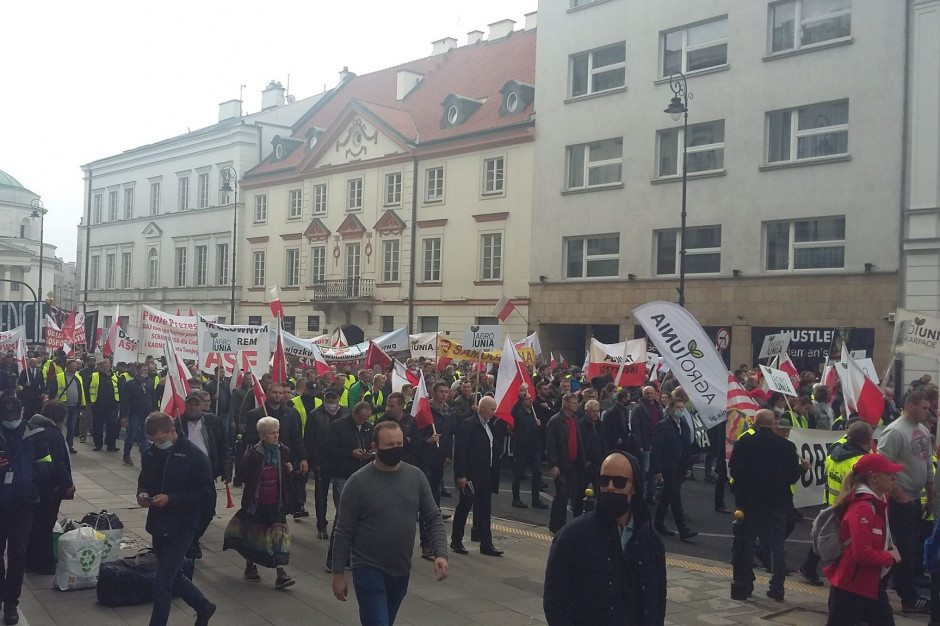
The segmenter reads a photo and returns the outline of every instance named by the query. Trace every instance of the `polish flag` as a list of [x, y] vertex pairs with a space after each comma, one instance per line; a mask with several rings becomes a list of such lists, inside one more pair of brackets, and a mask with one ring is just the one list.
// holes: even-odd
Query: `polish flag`
[[564, 358], [562, 354], [559, 354], [560, 364], [560, 365], [563, 369], [567, 369], [569, 368], [569, 364], [568, 363]]
[[884, 408], [884, 396], [877, 384], [867, 377], [864, 372], [849, 354], [849, 350], [843, 349], [838, 369], [839, 378], [842, 384], [844, 400], [850, 411], [856, 413], [874, 427], [881, 418]]
[[181, 316], [181, 312], [179, 308], [178, 308], [176, 312], [176, 316]]
[[800, 386], [801, 380], [800, 376], [796, 368], [788, 354], [784, 354], [780, 358], [778, 369], [786, 373], [790, 379], [795, 390], [798, 390]]
[[835, 388], [838, 382], [838, 373], [835, 366], [828, 362], [823, 371], [822, 378], [823, 384], [831, 390]]
[[554, 354], [550, 352], [550, 364], [549, 364], [551, 369], [554, 370], [556, 366], [556, 361], [555, 356]]
[[490, 312], [490, 315], [499, 319], [499, 321], [504, 321], [511, 315], [515, 308], [515, 306], [509, 298], [503, 295]]
[[247, 361], [247, 357], [243, 351], [239, 350], [236, 355], [235, 365], [230, 378], [229, 384], [230, 392], [233, 391], [242, 384], [244, 377], [247, 372], [250, 376], [250, 366]]
[[331, 374], [332, 370], [325, 360], [319, 347], [317, 344], [313, 344], [313, 350], [315, 362], [315, 368], [318, 376], [325, 374]]
[[252, 389], [255, 400], [255, 407], [263, 407], [266, 402], [266, 394], [260, 383], [262, 373], [257, 369], [262, 364], [252, 365], [250, 361], [246, 358], [245, 363], [248, 372], [252, 377], [253, 386]]
[[274, 283], [267, 291], [269, 305], [273, 315], [277, 318], [284, 317], [284, 310], [281, 302], [278, 285]]
[[348, 341], [344, 333], [340, 327], [337, 327], [335, 331], [331, 334], [330, 339], [330, 347], [337, 348], [348, 347]]
[[119, 304], [117, 304], [115, 314], [114, 321], [111, 325], [104, 345], [102, 349], [103, 356], [109, 356], [113, 354], [117, 345], [117, 340], [120, 316], [119, 313]]
[[365, 359], [365, 368], [370, 370], [374, 368], [375, 365], [379, 365], [382, 369], [383, 372], [392, 365], [392, 359], [377, 345], [370, 339]]
[[403, 385], [408, 384], [415, 388], [421, 379], [405, 367], [406, 366], [396, 359], [393, 359], [392, 386], [392, 390], [396, 392], [401, 392]]
[[[23, 371], [27, 369], [27, 343], [25, 339], [21, 337], [17, 342], [15, 350], [15, 357], [19, 371]], [[52, 368], [50, 366], [50, 373], [52, 372]]]
[[272, 371], [272, 382], [277, 382], [279, 383], [286, 382], [288, 377], [286, 356], [284, 350], [283, 339], [283, 335], [280, 316], [278, 319], [278, 329], [276, 343], [276, 348], [273, 356]]
[[423, 369], [419, 373], [419, 378], [416, 387], [412, 409], [412, 413], [416, 420], [418, 428], [425, 428], [434, 424], [428, 393], [424, 378]]
[[452, 362], [452, 359], [449, 357], [438, 357], [436, 365], [438, 372], [442, 372], [446, 367], [446, 366]]
[[496, 384], [495, 398], [497, 402], [495, 416], [510, 425], [514, 425], [514, 419], [511, 413], [513, 407], [519, 399], [520, 391], [523, 384], [527, 384], [527, 392], [534, 400], [534, 386], [524, 362], [518, 353], [507, 333], [504, 342]]
[[177, 419], [185, 410], [185, 398], [190, 391], [188, 381], [189, 373], [183, 360], [178, 355], [171, 337], [167, 337], [165, 342], [164, 355], [167, 363], [168, 371], [160, 410]]
[[76, 324], [76, 313], [74, 309], [72, 309], [62, 328], [63, 338], [66, 343], [72, 343], [74, 339]]
[[527, 336], [521, 341], [517, 342], [514, 344], [517, 349], [526, 348], [532, 348], [536, 356], [541, 356], [542, 352], [539, 339], [537, 332], [534, 332]]

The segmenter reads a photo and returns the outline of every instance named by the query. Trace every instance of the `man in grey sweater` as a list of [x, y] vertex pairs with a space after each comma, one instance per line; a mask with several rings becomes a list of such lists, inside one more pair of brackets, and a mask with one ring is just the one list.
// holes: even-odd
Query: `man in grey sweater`
[[361, 623], [392, 625], [407, 591], [414, 548], [416, 514], [427, 525], [434, 562], [434, 570], [438, 581], [445, 579], [448, 573], [446, 535], [441, 514], [433, 498], [429, 483], [423, 472], [414, 466], [401, 462], [403, 451], [403, 434], [397, 422], [381, 422], [375, 427], [371, 446], [377, 459], [353, 473], [344, 486], [333, 535], [332, 588], [337, 600], [346, 601], [348, 590], [344, 569], [348, 558], [351, 564]]

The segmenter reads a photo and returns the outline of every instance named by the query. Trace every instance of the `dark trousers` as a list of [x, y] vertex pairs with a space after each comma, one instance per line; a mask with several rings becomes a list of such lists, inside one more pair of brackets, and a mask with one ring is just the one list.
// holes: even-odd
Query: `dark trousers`
[[667, 509], [671, 509], [672, 513], [677, 529], [681, 531], [687, 528], [685, 521], [684, 510], [681, 498], [681, 480], [680, 476], [664, 474], [663, 476], [662, 491], [655, 515], [654, 524], [657, 527], [663, 527], [665, 516]]
[[555, 494], [550, 511], [549, 531], [556, 534], [565, 524], [567, 520], [567, 508], [570, 500], [574, 509], [574, 499], [580, 499], [577, 493], [579, 482], [579, 473], [573, 466], [560, 470], [558, 477], [554, 479]]
[[74, 439], [78, 429], [81, 407], [77, 406], [67, 406], [67, 418], [66, 416], [67, 432], [66, 439], [67, 445], [70, 450], [74, 448]]
[[391, 576], [372, 566], [353, 569], [353, 583], [359, 607], [360, 621], [363, 626], [392, 626], [407, 591], [410, 576]]
[[904, 603], [913, 603], [920, 596], [914, 585], [915, 572], [922, 558], [922, 544], [919, 540], [920, 524], [922, 513], [921, 505], [917, 500], [907, 503], [899, 503], [892, 500], [889, 503], [889, 517], [893, 541], [901, 556], [901, 561], [897, 564], [894, 574], [894, 583], [896, 592]]
[[325, 530], [328, 525], [326, 517], [330, 476], [322, 469], [314, 474], [314, 496], [317, 525], [318, 530]]
[[785, 557], [785, 536], [788, 513], [788, 508], [778, 506], [779, 510], [763, 508], [751, 508], [744, 510], [744, 519], [746, 534], [744, 554], [741, 559], [750, 573], [749, 577], [752, 584], [754, 579], [753, 568], [753, 554], [755, 542], [759, 538], [762, 551], [765, 559], [770, 559], [772, 574], [769, 584], [770, 591], [775, 594], [783, 594], [786, 568]]
[[116, 447], [116, 441], [119, 433], [118, 412], [117, 407], [97, 407], [93, 407], [92, 430], [93, 438], [95, 447], [101, 448], [103, 442], [109, 450]]
[[583, 513], [585, 492], [589, 486], [594, 490], [595, 497], [600, 494], [599, 483], [600, 466], [600, 462], [588, 464], [583, 472], [579, 473], [579, 481], [576, 493], [571, 504], [573, 517], [578, 517]]
[[[437, 465], [422, 465], [418, 467], [424, 473], [428, 480], [435, 503], [440, 507], [443, 475], [443, 464]], [[430, 546], [430, 540], [426, 522], [421, 521], [419, 526], [420, 546], [425, 547]], [[475, 520], [474, 525], [477, 525]]]
[[193, 530], [181, 530], [172, 535], [153, 537], [154, 552], [157, 557], [157, 568], [153, 584], [153, 607], [149, 626], [163, 626], [167, 624], [174, 593], [196, 611], [201, 612], [207, 611], [211, 603], [183, 572], [182, 567], [185, 555], [196, 537]]
[[290, 495], [291, 504], [290, 508], [291, 512], [299, 512], [304, 510], [307, 498], [306, 489], [308, 478], [308, 474], [304, 474], [297, 472], [290, 474], [288, 483]]
[[31, 571], [41, 571], [55, 568], [57, 562], [53, 552], [52, 531], [57, 519], [61, 498], [43, 499], [33, 510], [32, 522], [26, 556], [27, 568]]
[[940, 623], [940, 572], [935, 572], [930, 575], [931, 582], [930, 593], [931, 606], [930, 623], [935, 624]]
[[146, 437], [144, 425], [145, 425], [146, 416], [134, 415], [128, 415], [123, 454], [126, 458], [129, 456], [135, 443], [139, 443], [139, 451], [141, 455], [149, 448], [150, 444]]
[[725, 507], [724, 499], [725, 489], [728, 481], [727, 468], [727, 463], [723, 455], [717, 459], [716, 468], [716, 476], [714, 494], [714, 508], [719, 509]]
[[[4, 605], [4, 609], [18, 607], [26, 565], [26, 553], [29, 540], [33, 516], [34, 505], [22, 504], [18, 503], [15, 508], [7, 509], [0, 506], [0, 598]], [[3, 561], [4, 549], [6, 553], [6, 568], [3, 567]]]
[[530, 451], [516, 450], [513, 457], [513, 471], [512, 492], [514, 500], [520, 500], [520, 490], [521, 482], [527, 468], [531, 473], [532, 478], [531, 489], [531, 497], [533, 502], [537, 502], [539, 498], [541, 478], [541, 469], [538, 451], [539, 450], [535, 449]]
[[802, 567], [805, 572], [818, 575], [818, 569], [820, 561], [820, 557], [816, 553], [811, 544], [810, 546], [807, 555], [803, 563]]
[[471, 510], [474, 509], [474, 521], [473, 526], [480, 534], [481, 547], [492, 545], [491, 518], [492, 491], [488, 482], [474, 482], [474, 494], [470, 493], [469, 486], [460, 492], [460, 499], [455, 511], [453, 520], [452, 539], [453, 543], [462, 542], [467, 518]]
[[854, 626], [862, 622], [872, 626], [895, 626], [893, 611], [883, 584], [876, 600], [845, 590], [835, 587], [830, 587], [828, 604], [829, 612], [827, 626]]

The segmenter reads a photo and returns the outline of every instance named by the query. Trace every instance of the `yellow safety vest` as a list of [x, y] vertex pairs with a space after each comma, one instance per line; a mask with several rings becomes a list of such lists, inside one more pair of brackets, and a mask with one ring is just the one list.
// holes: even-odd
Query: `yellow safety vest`
[[[90, 384], [89, 391], [90, 402], [94, 404], [96, 402], [98, 395], [98, 391], [100, 379], [100, 372], [96, 371], [92, 373]], [[118, 385], [118, 376], [113, 373], [111, 377], [114, 397], [115, 402], [120, 402], [120, 395]]]
[[348, 407], [348, 388], [346, 388], [339, 399], [338, 403], [341, 407], [342, 406]]
[[[362, 397], [362, 401], [366, 401], [373, 405], [373, 407], [377, 407], [381, 405], [384, 399], [384, 393], [380, 390], [375, 394], [370, 390], [364, 393]], [[376, 423], [385, 415], [385, 411], [383, 410], [373, 414], [369, 419], [370, 423]]]
[[42, 368], [43, 378], [48, 381], [48, 374], [50, 367], [55, 375], [65, 370], [59, 366], [51, 359], [46, 361]]
[[[57, 395], [56, 400], [65, 403], [67, 402], [67, 393], [65, 376], [65, 372], [60, 372], [56, 374], [57, 390]], [[84, 407], [86, 403], [84, 388], [81, 376], [76, 372], [74, 377], [78, 385], [80, 402], [79, 406]]]
[[807, 418], [798, 414], [792, 410], [788, 410], [783, 414], [789, 417], [792, 427], [801, 428], [809, 428], [809, 426]]
[[[305, 431], [305, 426], [307, 419], [307, 412], [301, 396], [298, 396], [292, 399], [293, 405], [300, 415], [302, 427], [302, 437]], [[315, 409], [322, 405], [322, 400], [316, 396], [315, 401]]]
[[348, 390], [351, 386], [357, 382], [357, 380], [355, 376], [351, 374], [346, 377], [346, 379], [344, 385], [345, 389]]

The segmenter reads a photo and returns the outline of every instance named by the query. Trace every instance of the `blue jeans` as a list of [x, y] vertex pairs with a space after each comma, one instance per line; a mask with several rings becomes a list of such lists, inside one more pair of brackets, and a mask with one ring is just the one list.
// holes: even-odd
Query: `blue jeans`
[[168, 620], [174, 592], [198, 613], [208, 610], [212, 604], [181, 570], [184, 558], [193, 541], [195, 535], [193, 530], [180, 530], [176, 534], [153, 538], [153, 546], [157, 559], [157, 568], [153, 584], [153, 607], [149, 626], [166, 626]]
[[123, 455], [129, 456], [134, 443], [138, 443], [140, 448], [141, 455], [149, 448], [150, 444], [145, 435], [144, 423], [147, 416], [139, 416], [129, 415], [127, 419], [127, 424]]
[[68, 448], [72, 449], [75, 435], [78, 427], [81, 407], [77, 406], [67, 406], [67, 415], [66, 419], [67, 429], [67, 434], [66, 439]]
[[353, 569], [353, 582], [359, 607], [360, 621], [363, 626], [391, 626], [394, 622], [398, 611], [406, 594], [410, 576], [391, 576], [378, 569], [369, 567]]

